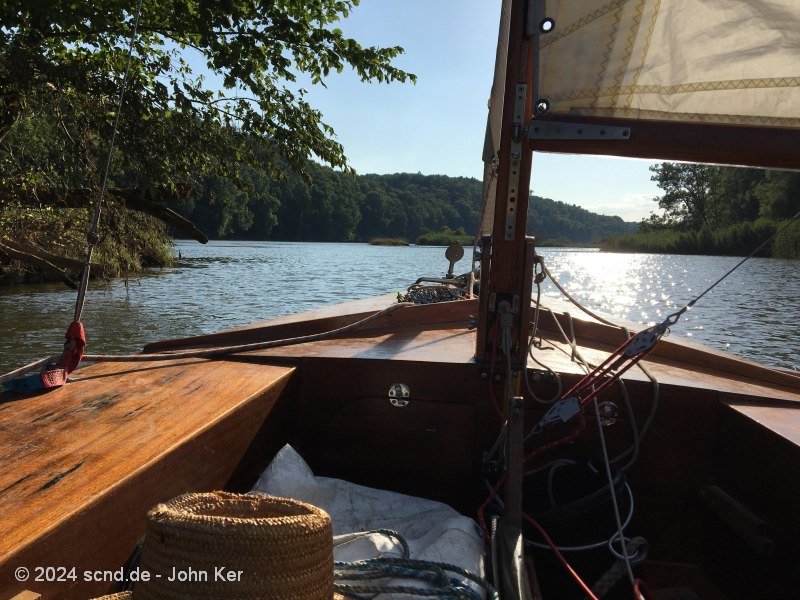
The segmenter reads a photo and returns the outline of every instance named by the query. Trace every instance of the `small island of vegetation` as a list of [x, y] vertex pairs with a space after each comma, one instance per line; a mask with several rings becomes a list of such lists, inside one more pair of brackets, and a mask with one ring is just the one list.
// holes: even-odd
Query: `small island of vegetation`
[[410, 241], [400, 238], [393, 238], [379, 237], [377, 238], [373, 238], [369, 240], [369, 245], [388, 246], [410, 246]]

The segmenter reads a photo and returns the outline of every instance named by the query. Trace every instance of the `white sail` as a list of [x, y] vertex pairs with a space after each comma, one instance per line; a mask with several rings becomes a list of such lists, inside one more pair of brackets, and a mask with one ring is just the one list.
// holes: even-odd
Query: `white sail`
[[506, 74], [506, 57], [508, 52], [511, 0], [503, 0], [500, 22], [496, 60], [491, 93], [488, 103], [489, 111], [485, 142], [483, 151], [484, 171], [483, 185], [484, 203], [479, 231], [479, 235], [491, 235], [492, 231], [495, 200], [495, 192], [496, 184], [495, 169], [500, 143], [500, 136], [502, 120], [505, 78]]
[[708, 123], [798, 127], [800, 119], [800, 0], [755, 0], [714, 2], [707, 0], [618, 0], [603, 2], [584, 0], [546, 0], [546, 15], [556, 21], [553, 30], [540, 38], [539, 96], [550, 103], [550, 113]]

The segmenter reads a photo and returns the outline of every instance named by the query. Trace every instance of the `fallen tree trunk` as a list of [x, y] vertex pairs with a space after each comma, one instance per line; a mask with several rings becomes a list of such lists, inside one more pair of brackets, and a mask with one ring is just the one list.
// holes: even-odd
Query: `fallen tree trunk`
[[57, 276], [60, 279], [68, 286], [75, 290], [79, 287], [67, 273], [46, 259], [31, 253], [18, 250], [0, 241], [0, 251], [13, 259], [19, 260], [35, 266], [47, 272]]
[[[84, 261], [55, 254], [41, 248], [28, 243], [15, 241], [7, 238], [1, 238], [0, 243], [21, 253], [39, 257], [66, 271], [80, 274], [84, 266]], [[101, 277], [107, 274], [112, 270], [106, 265], [95, 263], [90, 264], [92, 272], [101, 276]]]

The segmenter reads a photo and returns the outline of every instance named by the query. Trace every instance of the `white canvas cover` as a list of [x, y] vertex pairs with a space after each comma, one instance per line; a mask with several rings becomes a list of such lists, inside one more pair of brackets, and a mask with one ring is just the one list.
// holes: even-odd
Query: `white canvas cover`
[[[480, 576], [484, 576], [483, 555], [483, 539], [476, 522], [443, 503], [393, 492], [366, 487], [342, 480], [315, 476], [305, 461], [291, 446], [286, 445], [276, 455], [272, 462], [262, 474], [252, 491], [277, 496], [294, 498], [324, 509], [331, 517], [334, 536], [334, 560], [349, 562], [381, 557], [402, 557], [402, 548], [396, 540], [383, 534], [361, 535], [357, 533], [378, 529], [390, 529], [399, 533], [407, 541], [412, 559], [453, 564]], [[374, 600], [412, 600], [419, 597], [405, 594], [380, 594]], [[424, 587], [425, 583], [402, 580], [403, 586]], [[479, 591], [474, 585], [465, 580], [465, 584]]]

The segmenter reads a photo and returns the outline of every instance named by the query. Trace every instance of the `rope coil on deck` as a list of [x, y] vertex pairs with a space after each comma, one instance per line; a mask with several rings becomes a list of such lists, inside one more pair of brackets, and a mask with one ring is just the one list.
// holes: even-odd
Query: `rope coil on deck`
[[[362, 594], [404, 594], [425, 597], [432, 597], [441, 600], [499, 600], [499, 596], [493, 587], [483, 579], [456, 565], [418, 560], [386, 557], [354, 562], [336, 562], [334, 576], [336, 580], [335, 589], [344, 596], [358, 599], [363, 598]], [[385, 580], [398, 579], [427, 583], [427, 587], [421, 587], [391, 583]], [[471, 587], [461, 580], [448, 574], [448, 572], [459, 575], [475, 584], [478, 589]]]

